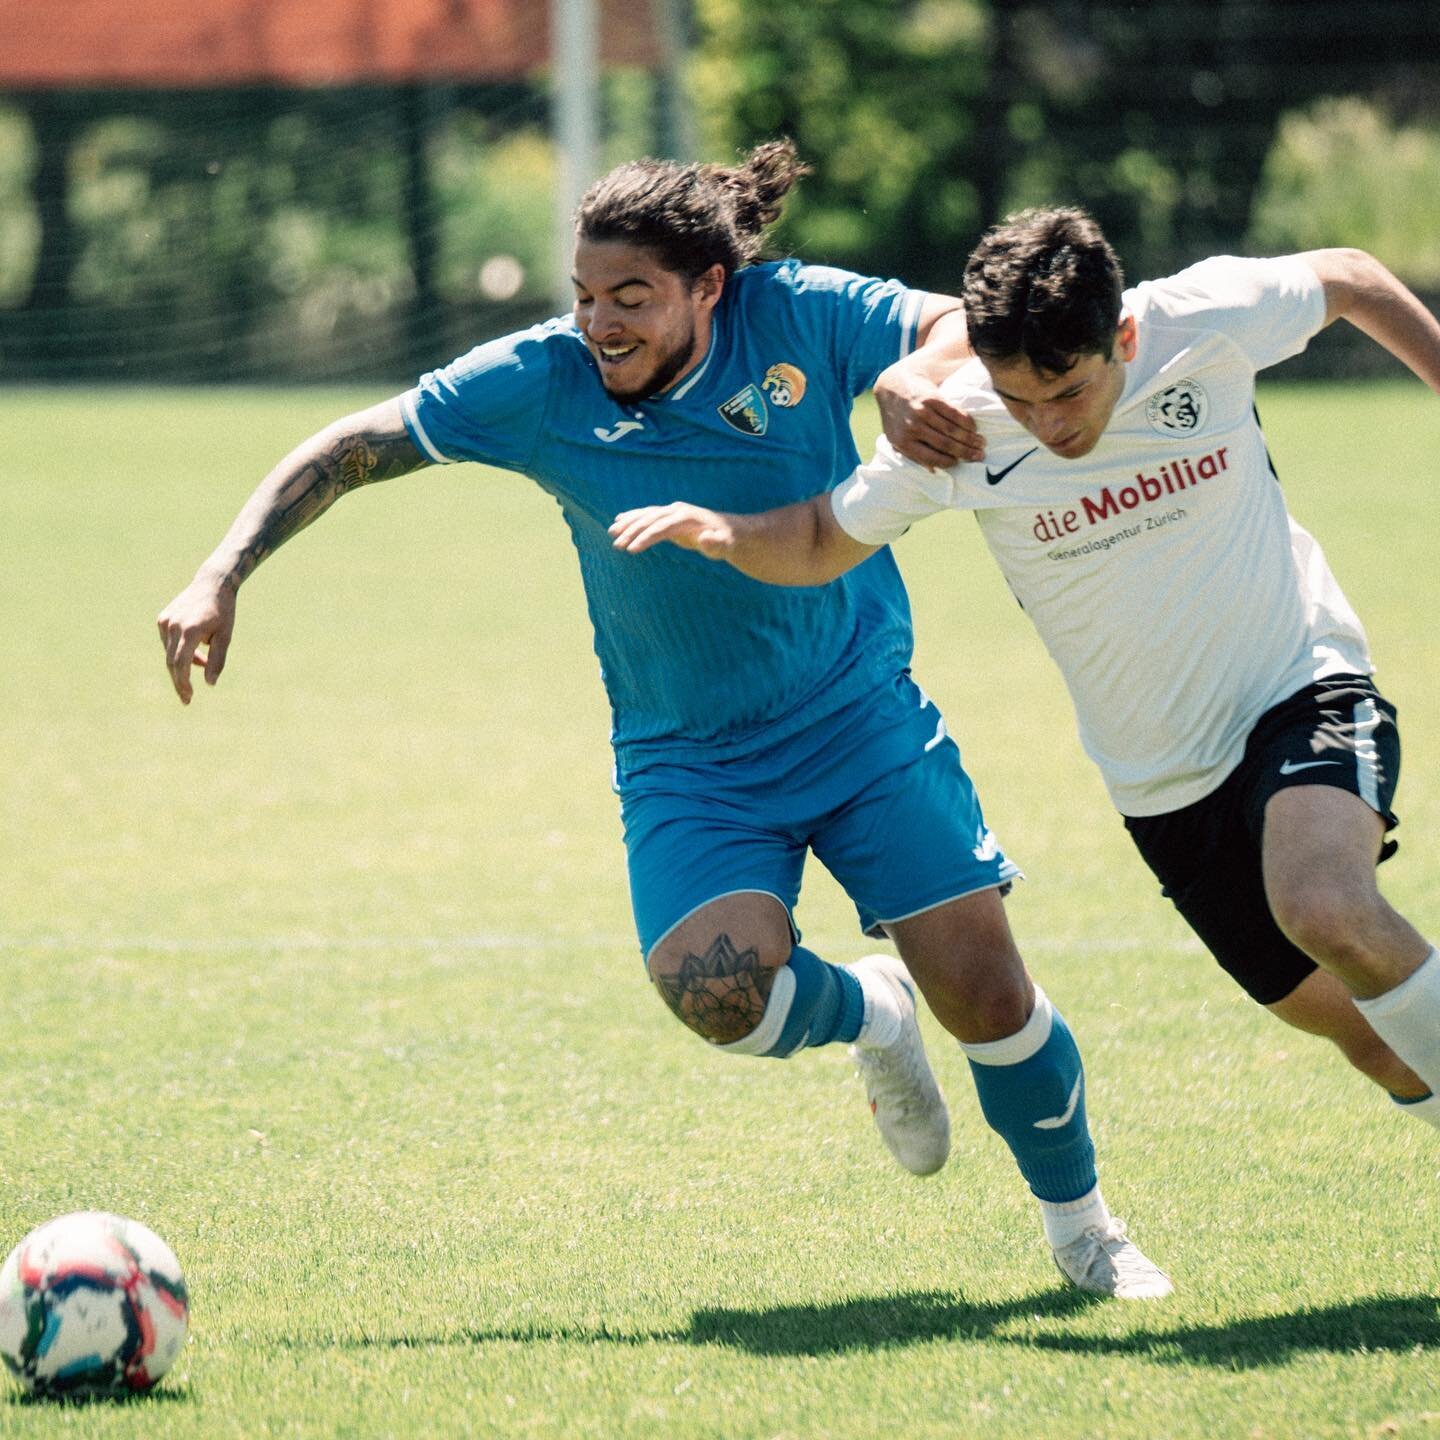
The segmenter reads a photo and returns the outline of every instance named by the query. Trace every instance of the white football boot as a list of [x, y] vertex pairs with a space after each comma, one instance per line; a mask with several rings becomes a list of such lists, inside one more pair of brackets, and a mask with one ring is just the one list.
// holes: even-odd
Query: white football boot
[[1124, 1222], [1110, 1216], [1105, 1225], [1088, 1228], [1079, 1238], [1052, 1251], [1056, 1265], [1067, 1282], [1088, 1293], [1121, 1299], [1158, 1299], [1172, 1294], [1175, 1288], [1168, 1276], [1150, 1261], [1127, 1236]]
[[[947, 1106], [929, 1066], [917, 1020], [914, 983], [901, 959], [887, 954], [873, 954], [846, 966], [861, 982], [863, 989], [883, 984], [894, 992], [901, 1018], [899, 1038], [882, 1048], [859, 1041], [848, 1051], [863, 1077], [875, 1122], [887, 1147], [902, 1166], [918, 1176], [936, 1173], [946, 1162], [950, 1144], [950, 1124]], [[871, 1011], [867, 996], [866, 1019]]]

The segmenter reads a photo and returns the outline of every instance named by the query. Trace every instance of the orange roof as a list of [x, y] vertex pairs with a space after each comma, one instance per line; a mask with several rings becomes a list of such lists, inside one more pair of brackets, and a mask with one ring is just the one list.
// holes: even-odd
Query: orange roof
[[[497, 79], [523, 76], [545, 63], [549, 51], [550, 0], [66, 0], [55, 5], [26, 0], [0, 0], [0, 86], [31, 89], [77, 86], [212, 87], [258, 83], [303, 86], [376, 81]], [[655, 31], [649, 0], [600, 0], [603, 62], [607, 64], [653, 64], [656, 58]]]

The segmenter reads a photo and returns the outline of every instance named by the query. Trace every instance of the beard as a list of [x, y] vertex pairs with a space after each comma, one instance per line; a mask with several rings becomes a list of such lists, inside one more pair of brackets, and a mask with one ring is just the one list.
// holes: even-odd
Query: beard
[[643, 382], [628, 389], [622, 389], [612, 386], [605, 377], [604, 365], [599, 366], [606, 392], [615, 400], [624, 404], [631, 404], [649, 399], [672, 384], [690, 360], [695, 344], [695, 329], [692, 321], [686, 335], [679, 340], [674, 347], [664, 353], [649, 377]]

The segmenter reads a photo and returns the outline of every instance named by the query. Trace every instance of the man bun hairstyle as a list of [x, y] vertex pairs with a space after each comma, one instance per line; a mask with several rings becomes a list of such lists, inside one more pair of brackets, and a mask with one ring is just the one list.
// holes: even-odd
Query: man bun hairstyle
[[738, 166], [687, 164], [646, 158], [620, 165], [589, 188], [576, 211], [577, 236], [592, 242], [621, 241], [651, 250], [664, 267], [693, 281], [718, 262], [727, 276], [760, 258], [765, 230], [780, 217], [785, 196], [808, 170], [788, 138], [759, 144]]
[[1011, 216], [985, 234], [967, 262], [962, 290], [970, 344], [981, 359], [1007, 362], [1024, 358], [1040, 371], [1059, 376], [1070, 369], [1081, 354], [1111, 357], [1120, 316], [1124, 279], [1120, 262], [1094, 219], [1082, 209], [1065, 207], [1027, 210]]

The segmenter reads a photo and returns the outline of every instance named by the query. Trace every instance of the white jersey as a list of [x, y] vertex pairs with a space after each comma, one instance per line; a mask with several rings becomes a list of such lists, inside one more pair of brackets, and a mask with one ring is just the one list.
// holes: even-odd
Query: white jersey
[[1309, 264], [1294, 257], [1259, 260], [1218, 257], [1124, 293], [1125, 310], [1136, 320], [1138, 347], [1109, 426], [1089, 455], [1068, 461], [1044, 449], [1004, 408], [978, 359], [961, 366], [941, 388], [947, 399], [974, 417], [987, 442], [987, 461], [934, 472], [903, 458], [883, 439], [874, 456], [831, 494], [841, 528], [864, 544], [888, 544], [921, 517], [947, 509], [972, 509], [1007, 580], [1062, 672], [1076, 710], [1082, 744], [1100, 768], [1116, 808], [1133, 817], [1171, 812], [1209, 795], [1240, 761], [1249, 731], [1264, 711], [1307, 685], [1336, 673], [1372, 671], [1364, 632], [1313, 538], [1289, 516], [1254, 410], [1254, 372], [1300, 351], [1325, 320], [1323, 287]]

